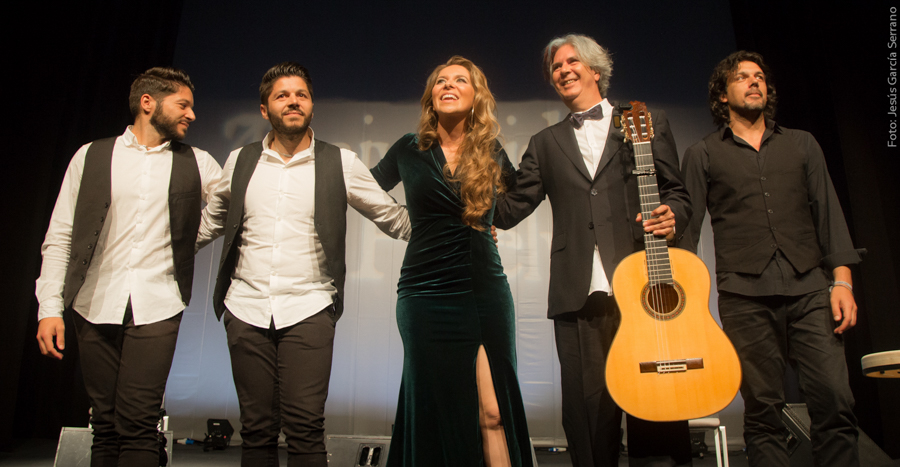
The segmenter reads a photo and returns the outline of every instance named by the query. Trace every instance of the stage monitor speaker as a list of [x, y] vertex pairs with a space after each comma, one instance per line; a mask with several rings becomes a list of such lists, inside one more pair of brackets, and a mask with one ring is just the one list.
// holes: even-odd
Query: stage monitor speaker
[[[91, 459], [92, 428], [68, 427], [63, 427], [61, 431], [56, 456], [54, 462], [54, 467], [89, 467]], [[164, 434], [168, 441], [165, 448], [168, 458], [168, 466], [172, 467], [172, 447], [174, 443], [173, 431], [165, 431]]]
[[387, 436], [361, 436], [339, 435], [327, 435], [326, 440], [326, 445], [329, 467], [376, 467], [385, 465], [390, 446], [391, 437]]
[[[810, 467], [814, 466], [810, 437], [810, 420], [806, 404], [786, 404], [782, 412], [782, 420], [788, 431], [787, 442], [791, 467]], [[858, 443], [860, 466], [873, 467], [885, 467], [897, 465], [885, 452], [860, 429]]]

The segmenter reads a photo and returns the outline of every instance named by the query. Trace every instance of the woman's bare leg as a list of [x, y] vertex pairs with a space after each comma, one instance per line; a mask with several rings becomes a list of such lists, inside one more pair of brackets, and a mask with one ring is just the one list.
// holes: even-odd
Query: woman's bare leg
[[511, 463], [504, 429], [494, 387], [489, 362], [483, 345], [478, 350], [476, 361], [476, 380], [479, 402], [479, 419], [482, 436], [485, 467], [508, 467]]

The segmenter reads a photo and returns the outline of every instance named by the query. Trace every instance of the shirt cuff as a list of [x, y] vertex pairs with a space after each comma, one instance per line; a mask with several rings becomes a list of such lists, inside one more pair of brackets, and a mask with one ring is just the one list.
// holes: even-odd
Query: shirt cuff
[[38, 320], [39, 321], [45, 318], [56, 317], [61, 318], [63, 317], [64, 305], [62, 298], [58, 299], [50, 299], [46, 300], [39, 305]]
[[830, 274], [835, 268], [852, 264], [856, 264], [862, 261], [862, 257], [866, 254], [867, 250], [862, 248], [860, 249], [856, 249], [838, 252], [825, 256], [822, 261], [824, 266], [829, 273]]

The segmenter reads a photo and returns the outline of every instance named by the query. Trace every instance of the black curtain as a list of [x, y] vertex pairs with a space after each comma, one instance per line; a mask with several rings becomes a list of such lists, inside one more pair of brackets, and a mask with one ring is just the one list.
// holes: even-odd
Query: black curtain
[[9, 253], [3, 264], [2, 294], [5, 300], [0, 338], [0, 449], [10, 449], [14, 438], [57, 437], [61, 426], [87, 426], [88, 404], [81, 381], [73, 328], [67, 325], [65, 358], [60, 362], [41, 356], [35, 340], [37, 304], [34, 294], [34, 282], [41, 268], [40, 248], [67, 164], [78, 147], [95, 139], [121, 134], [133, 120], [126, 104], [131, 80], [149, 67], [171, 65], [182, 7], [181, 0], [70, 2], [55, 4], [32, 2], [21, 3], [4, 34], [9, 60], [4, 68], [6, 102], [3, 201], [6, 218], [2, 236]]
[[[898, 53], [898, 48], [889, 48], [892, 7], [897, 8], [896, 1], [846, 2], [837, 7], [819, 2], [785, 2], [774, 0], [730, 0], [737, 47], [761, 53], [772, 69], [779, 97], [778, 122], [787, 127], [810, 131], [821, 145], [856, 246], [868, 249], [868, 254], [854, 272], [854, 291], [860, 311], [857, 327], [845, 335], [847, 360], [861, 428], [894, 458], [900, 455], [900, 380], [873, 379], [862, 376], [860, 358], [868, 353], [900, 349], [900, 250], [892, 239], [900, 227], [895, 209], [900, 203], [897, 179], [900, 167], [900, 150], [888, 147], [890, 122], [889, 107], [890, 52]], [[897, 27], [895, 14], [893, 28]]]

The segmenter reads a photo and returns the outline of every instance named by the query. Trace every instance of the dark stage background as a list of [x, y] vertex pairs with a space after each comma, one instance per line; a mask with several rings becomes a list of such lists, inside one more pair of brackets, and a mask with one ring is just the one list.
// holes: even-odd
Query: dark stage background
[[[60, 363], [40, 356], [33, 337], [36, 332], [34, 282], [40, 270], [40, 246], [63, 174], [72, 154], [80, 145], [97, 138], [119, 134], [131, 120], [125, 101], [133, 76], [152, 66], [173, 64], [188, 71], [197, 86], [198, 122], [191, 128], [202, 127], [204, 101], [253, 98], [263, 71], [285, 58], [301, 61], [313, 72], [316, 97], [360, 101], [417, 101], [428, 72], [452, 54], [463, 54], [482, 66], [499, 101], [554, 100], [556, 95], [540, 78], [540, 49], [551, 37], [573, 31], [591, 35], [613, 52], [616, 63], [610, 96], [614, 99], [639, 98], [662, 107], [704, 105], [708, 75], [717, 61], [738, 47], [761, 52], [772, 66], [781, 99], [778, 120], [785, 126], [811, 131], [822, 145], [856, 245], [870, 250], [863, 264], [854, 271], [861, 321], [847, 337], [847, 356], [861, 427], [895, 459], [900, 455], [900, 382], [862, 378], [858, 358], [870, 352], [900, 349], [900, 277], [900, 250], [890, 239], [900, 226], [894, 208], [900, 204], [895, 178], [900, 166], [900, 150], [888, 149], [890, 52], [890, 2], [862, 2], [825, 10], [819, 3], [733, 0], [652, 5], [524, 5], [512, 2], [480, 3], [368, 2], [361, 6], [337, 1], [321, 5], [293, 2], [194, 2], [137, 0], [129, 2], [85, 2], [52, 7], [36, 3], [25, 5], [21, 24], [4, 32], [11, 57], [6, 69], [9, 96], [6, 159], [13, 166], [4, 172], [4, 202], [8, 213], [2, 243], [13, 248], [3, 266], [4, 325], [0, 327], [0, 447], [9, 448], [16, 438], [57, 437], [61, 426], [85, 426], [88, 408], [80, 379], [74, 335], [67, 337], [67, 358]], [[221, 160], [231, 147], [205, 147]]]

